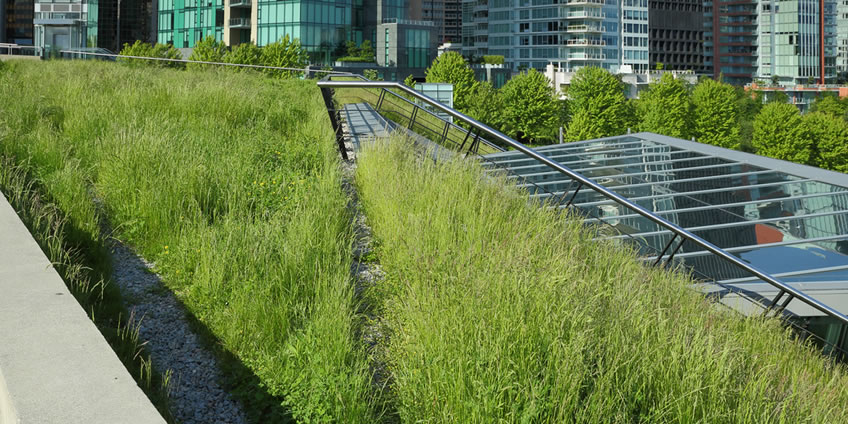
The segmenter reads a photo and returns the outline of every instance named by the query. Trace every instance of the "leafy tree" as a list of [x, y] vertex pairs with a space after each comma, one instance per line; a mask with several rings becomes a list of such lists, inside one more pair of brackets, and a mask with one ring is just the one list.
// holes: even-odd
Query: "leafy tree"
[[801, 117], [797, 108], [793, 105], [782, 103], [771, 103], [764, 106], [754, 122], [754, 130], [752, 142], [758, 154], [775, 158], [808, 165], [813, 157], [812, 150], [812, 144], [809, 139], [801, 136]]
[[465, 112], [470, 98], [477, 83], [474, 77], [474, 72], [468, 65], [463, 57], [459, 53], [448, 51], [437, 57], [426, 71], [426, 82], [439, 83], [449, 83], [453, 84], [454, 96], [454, 107], [458, 110]]
[[[215, 37], [210, 35], [205, 38], [196, 44], [192, 51], [192, 53], [188, 59], [191, 60], [209, 62], [224, 62], [224, 59], [228, 52], [227, 47], [223, 42], [216, 41]], [[190, 69], [204, 69], [210, 67], [217, 67], [217, 65], [213, 65], [190, 63], [186, 66]]]
[[[251, 42], [240, 44], [234, 47], [229, 54], [225, 57], [225, 61], [228, 63], [252, 65], [262, 65], [262, 49]], [[237, 71], [244, 71], [249, 70], [252, 68], [234, 67], [230, 67]]]
[[411, 88], [415, 88], [416, 81], [414, 79], [413, 75], [409, 74], [405, 79], [403, 83], [409, 87]]
[[500, 91], [503, 99], [503, 126], [509, 136], [535, 143], [546, 142], [553, 140], [560, 121], [560, 108], [555, 96], [554, 90], [546, 76], [535, 69], [531, 69], [510, 79]]
[[821, 112], [833, 116], [843, 118], [848, 110], [848, 104], [843, 100], [834, 95], [825, 95], [817, 98], [810, 107], [810, 112]]
[[699, 142], [727, 148], [738, 148], [740, 129], [738, 122], [738, 113], [737, 98], [734, 87], [708, 78], [703, 78], [692, 91], [692, 101], [694, 109], [693, 134]]
[[370, 40], [364, 40], [360, 46], [359, 53], [359, 57], [363, 58], [370, 62], [375, 60], [376, 54], [375, 49], [374, 49]]
[[617, 78], [604, 69], [597, 67], [584, 67], [577, 71], [567, 92], [570, 102], [569, 107], [572, 116], [567, 133], [567, 141], [575, 141], [624, 134], [632, 120], [633, 113], [624, 93], [624, 84]]
[[[137, 40], [134, 44], [130, 45], [126, 42], [119, 54], [125, 56], [131, 56], [157, 58], [172, 59], [182, 59], [182, 55], [179, 50], [168, 44], [167, 45], [158, 43], [154, 46]], [[161, 61], [145, 60], [141, 59], [119, 58], [118, 62], [133, 66], [140, 65], [145, 65], [159, 67], [182, 68], [186, 65], [181, 62]]]
[[503, 97], [500, 92], [493, 87], [491, 83], [487, 82], [483, 82], [476, 85], [474, 91], [469, 99], [466, 113], [473, 118], [495, 129], [502, 130], [503, 126], [504, 112], [504, 102]]
[[[262, 48], [261, 63], [266, 66], [293, 68], [301, 69], [306, 67], [308, 63], [307, 55], [305, 51], [302, 47], [299, 39], [291, 40], [288, 34], [281, 39]], [[264, 71], [270, 75], [277, 78], [288, 78], [301, 75], [301, 71], [266, 69]]]
[[841, 172], [848, 172], [848, 125], [843, 118], [822, 112], [812, 112], [802, 116], [799, 138], [806, 140], [802, 142], [811, 146], [813, 156], [808, 163], [823, 168]]
[[692, 108], [688, 90], [683, 80], [677, 79], [671, 74], [666, 73], [657, 81], [651, 84], [648, 89], [641, 94], [641, 98], [637, 105], [638, 116], [642, 117], [642, 121], [639, 125], [639, 130], [653, 132], [673, 137], [684, 138], [689, 138], [691, 130]]

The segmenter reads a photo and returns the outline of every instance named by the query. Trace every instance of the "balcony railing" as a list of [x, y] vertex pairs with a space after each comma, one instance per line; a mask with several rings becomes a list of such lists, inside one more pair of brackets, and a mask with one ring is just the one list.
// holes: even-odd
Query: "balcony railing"
[[570, 6], [577, 6], [581, 5], [590, 6], [602, 6], [605, 4], [605, 0], [569, 0], [566, 4]]
[[566, 45], [569, 46], [579, 47], [580, 46], [605, 46], [606, 44], [604, 40], [598, 39], [570, 39], [566, 41]]
[[570, 25], [566, 27], [567, 32], [574, 33], [586, 33], [590, 32], [601, 33], [605, 32], [604, 27], [599, 25]]
[[571, 11], [566, 15], [566, 19], [605, 19], [605, 14], [601, 12], [593, 11], [592, 12], [583, 10], [577, 11]]
[[250, 19], [246, 18], [232, 18], [229, 20], [229, 24], [231, 28], [250, 28], [251, 24]]
[[230, 7], [237, 8], [250, 8], [251, 6], [252, 0], [231, 0], [230, 5]]

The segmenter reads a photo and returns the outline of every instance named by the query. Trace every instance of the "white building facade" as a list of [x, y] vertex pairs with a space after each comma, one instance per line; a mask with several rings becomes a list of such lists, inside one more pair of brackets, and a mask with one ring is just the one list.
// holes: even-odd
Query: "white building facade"
[[467, 56], [504, 55], [506, 66], [514, 70], [534, 68], [543, 71], [549, 63], [556, 63], [558, 68], [571, 71], [586, 66], [599, 66], [614, 72], [624, 69], [634, 72], [646, 72], [649, 66], [648, 17], [648, 0], [463, 0], [463, 54]]

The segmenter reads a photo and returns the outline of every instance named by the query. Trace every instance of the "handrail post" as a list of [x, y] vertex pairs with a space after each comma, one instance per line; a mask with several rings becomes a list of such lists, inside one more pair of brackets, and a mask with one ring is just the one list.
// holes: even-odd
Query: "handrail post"
[[382, 89], [381, 89], [375, 109], [378, 112], [380, 112], [383, 101], [385, 97], [385, 94], [387, 90], [384, 88]]
[[440, 145], [444, 145], [445, 141], [446, 141], [447, 137], [450, 127], [450, 121], [446, 122], [444, 130], [441, 138]]
[[411, 130], [413, 129], [419, 106], [415, 105], [411, 114], [410, 121], [409, 126], [408, 124], [408, 129]]
[[324, 102], [328, 112], [332, 127], [334, 131], [339, 151], [341, 156], [345, 162], [349, 160], [346, 147], [344, 141], [344, 137], [339, 118], [338, 112], [335, 108], [333, 97], [333, 89], [331, 88], [322, 87], [321, 91]]

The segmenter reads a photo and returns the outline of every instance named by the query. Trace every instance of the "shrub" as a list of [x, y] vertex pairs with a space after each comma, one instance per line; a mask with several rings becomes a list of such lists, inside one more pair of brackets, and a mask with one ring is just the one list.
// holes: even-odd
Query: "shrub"
[[[304, 69], [308, 64], [308, 58], [306, 52], [302, 47], [299, 39], [291, 40], [288, 34], [279, 40], [263, 47], [261, 57], [262, 65], [274, 67], [280, 67], [298, 69]], [[276, 78], [290, 78], [296, 76], [302, 75], [302, 71], [291, 70], [265, 69], [264, 72]]]
[[[175, 48], [170, 44], [166, 45], [158, 43], [153, 46], [149, 44], [137, 40], [133, 45], [125, 44], [119, 55], [168, 59], [183, 59], [182, 55], [179, 50]], [[151, 60], [136, 59], [130, 58], [119, 58], [116, 60], [121, 63], [132, 65], [144, 65], [167, 68], [182, 68], [186, 65], [182, 62]]]
[[[216, 41], [215, 37], [210, 35], [194, 45], [192, 53], [188, 59], [190, 60], [208, 62], [214, 62], [219, 63], [223, 62], [228, 52], [227, 47], [223, 42]], [[186, 66], [191, 69], [205, 69], [209, 67], [219, 67], [219, 65], [214, 65], [190, 63]]]

